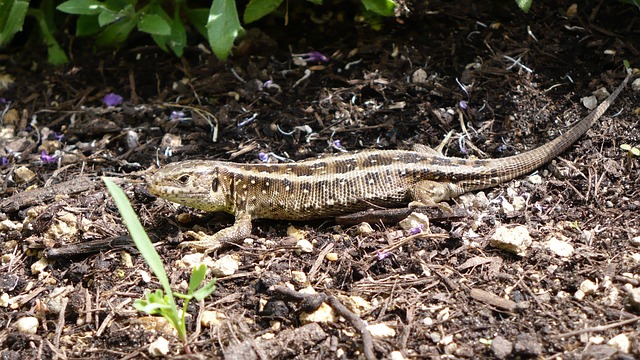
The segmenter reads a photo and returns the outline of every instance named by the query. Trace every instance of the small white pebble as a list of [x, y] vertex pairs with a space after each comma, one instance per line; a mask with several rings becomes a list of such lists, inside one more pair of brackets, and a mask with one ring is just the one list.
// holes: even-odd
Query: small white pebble
[[372, 337], [377, 338], [390, 338], [395, 337], [396, 333], [394, 329], [383, 323], [379, 323], [377, 324], [369, 325], [365, 328], [370, 332]]
[[630, 342], [628, 337], [624, 334], [619, 334], [608, 341], [607, 344], [608, 344], [615, 347], [621, 351], [627, 353], [629, 353], [630, 349]]
[[29, 334], [36, 334], [37, 331], [39, 326], [39, 322], [37, 318], [33, 317], [25, 317], [18, 319], [16, 322], [16, 328], [19, 332]]
[[339, 258], [337, 253], [331, 252], [333, 253], [327, 253], [325, 257], [328, 261], [334, 262], [338, 260], [338, 258]]
[[398, 351], [394, 351], [390, 353], [390, 359], [393, 360], [404, 360], [405, 358], [402, 353], [403, 352]]
[[598, 285], [590, 280], [586, 279], [588, 280], [585, 280], [580, 284], [579, 289], [581, 290], [587, 295], [595, 293], [598, 288]]
[[148, 351], [151, 357], [162, 357], [166, 356], [169, 352], [169, 341], [162, 337], [160, 337], [150, 344], [149, 345]]
[[539, 175], [536, 174], [534, 175], [529, 176], [528, 181], [533, 184], [541, 184], [542, 182], [542, 177]]
[[213, 274], [218, 277], [227, 276], [233, 275], [239, 268], [240, 262], [237, 256], [231, 255], [226, 255], [213, 262], [211, 269]]
[[226, 317], [225, 315], [221, 313], [216, 311], [207, 310], [202, 312], [201, 321], [201, 325], [205, 327], [209, 327], [214, 326], [220, 324], [221, 320], [225, 319]]
[[296, 246], [299, 250], [305, 253], [312, 253], [313, 251], [313, 245], [308, 240], [304, 239], [297, 241]]

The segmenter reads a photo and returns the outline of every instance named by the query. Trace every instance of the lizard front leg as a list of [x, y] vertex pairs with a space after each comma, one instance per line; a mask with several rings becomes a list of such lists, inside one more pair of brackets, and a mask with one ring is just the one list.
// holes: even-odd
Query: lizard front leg
[[251, 217], [248, 213], [242, 213], [237, 214], [233, 225], [227, 228], [223, 229], [212, 235], [203, 235], [193, 232], [187, 232], [192, 236], [199, 238], [199, 240], [183, 242], [178, 246], [182, 248], [188, 247], [200, 251], [204, 251], [207, 253], [217, 250], [224, 242], [239, 242], [250, 236], [252, 228]]

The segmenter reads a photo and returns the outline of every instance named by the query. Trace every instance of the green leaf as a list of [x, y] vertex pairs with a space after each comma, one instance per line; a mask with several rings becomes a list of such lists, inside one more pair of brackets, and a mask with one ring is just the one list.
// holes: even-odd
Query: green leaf
[[226, 60], [233, 45], [234, 40], [244, 31], [240, 24], [234, 0], [214, 0], [210, 10], [207, 26], [207, 37], [210, 45], [215, 55], [221, 60]]
[[630, 152], [633, 156], [640, 156], [640, 149], [635, 147], [631, 149]]
[[310, 2], [316, 5], [322, 5], [323, 1], [321, 0], [307, 0]]
[[627, 144], [624, 144], [620, 145], [620, 148], [625, 151], [630, 151], [631, 149], [631, 145]]
[[71, 0], [64, 2], [57, 7], [58, 10], [71, 14], [80, 15], [95, 15], [100, 13], [104, 7], [102, 3], [98, 1], [94, 0]]
[[14, 2], [10, 1], [4, 2], [0, 1], [0, 46], [9, 43], [17, 32], [21, 31], [28, 8], [28, 2], [22, 1], [18, 1]]
[[216, 279], [213, 279], [208, 283], [204, 286], [193, 293], [193, 298], [199, 301], [203, 300], [205, 298], [210, 295], [214, 292], [216, 288], [215, 283], [216, 285]]
[[19, 1], [3, 3], [0, 0], [0, 46], [8, 44], [12, 39], [16, 33], [22, 30], [23, 23], [28, 10], [29, 5], [28, 1]]
[[273, 11], [279, 7], [284, 0], [250, 0], [246, 8], [243, 16], [245, 23], [250, 23], [259, 19], [265, 16]]
[[185, 8], [185, 14], [190, 22], [202, 36], [207, 37], [207, 31], [206, 27], [210, 10], [205, 8], [199, 8], [195, 9]]
[[68, 58], [63, 50], [58, 43], [58, 42], [52, 39], [53, 42], [48, 44], [48, 62], [54, 65], [60, 65], [65, 64], [69, 62]]
[[522, 9], [525, 13], [528, 12], [532, 4], [532, 0], [516, 0], [517, 5]]
[[171, 35], [171, 27], [167, 21], [161, 16], [157, 14], [152, 14], [146, 13], [141, 16], [138, 22], [137, 26], [140, 31], [154, 35], [167, 36]]
[[98, 23], [99, 27], [104, 27], [119, 20], [125, 16], [124, 14], [123, 14], [119, 11], [115, 11], [108, 9], [105, 8], [98, 16]]
[[75, 36], [85, 36], [94, 35], [98, 33], [101, 29], [98, 20], [98, 16], [92, 15], [79, 15], [76, 21], [76, 31]]
[[394, 11], [396, 4], [391, 0], [362, 0], [363, 5], [367, 10], [372, 11], [383, 16], [394, 16]]
[[136, 24], [135, 19], [129, 18], [124, 20], [108, 25], [101, 33], [97, 35], [96, 40], [97, 45], [105, 47], [108, 46], [117, 46], [123, 43], [128, 37], [130, 33], [134, 28]]
[[205, 264], [201, 264], [198, 266], [193, 268], [192, 271], [189, 282], [189, 287], [188, 294], [192, 294], [200, 285], [204, 279], [206, 275], [206, 271], [207, 269]]
[[180, 18], [179, 14], [176, 14], [176, 19], [175, 17], [171, 29], [171, 34], [169, 42], [169, 46], [174, 53], [179, 57], [182, 57], [185, 47], [187, 43], [187, 37], [186, 30]]

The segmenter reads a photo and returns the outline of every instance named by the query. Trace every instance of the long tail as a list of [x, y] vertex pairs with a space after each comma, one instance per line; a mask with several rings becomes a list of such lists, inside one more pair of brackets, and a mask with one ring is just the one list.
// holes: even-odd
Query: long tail
[[631, 76], [631, 71], [627, 69], [627, 75], [622, 84], [618, 86], [612, 94], [587, 116], [576, 124], [565, 133], [546, 144], [532, 150], [520, 154], [505, 158], [495, 160], [495, 167], [498, 169], [494, 173], [500, 174], [499, 184], [532, 172], [545, 163], [561, 154], [563, 152], [587, 132], [587, 131], [607, 110], [627, 84]]

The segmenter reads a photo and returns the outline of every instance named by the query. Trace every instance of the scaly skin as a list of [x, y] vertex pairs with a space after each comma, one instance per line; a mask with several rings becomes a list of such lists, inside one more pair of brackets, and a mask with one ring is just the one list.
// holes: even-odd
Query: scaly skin
[[618, 88], [592, 112], [559, 137], [540, 147], [514, 156], [497, 159], [466, 159], [446, 157], [432, 149], [419, 145], [412, 151], [398, 150], [372, 150], [286, 164], [241, 164], [221, 161], [191, 160], [166, 165], [150, 178], [149, 187], [151, 193], [168, 200], [206, 211], [221, 211], [236, 215], [236, 224], [200, 241], [186, 242], [180, 245], [206, 250], [216, 249], [221, 242], [242, 240], [251, 234], [251, 219], [305, 220], [328, 217], [365, 210], [374, 207], [398, 207], [413, 202], [429, 205], [453, 198], [470, 191], [488, 188], [529, 173], [562, 153], [586, 132], [606, 111], [629, 81], [630, 73]]

